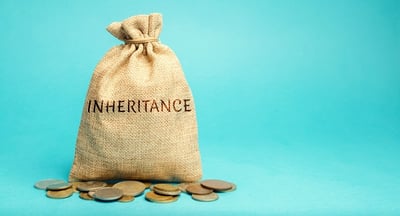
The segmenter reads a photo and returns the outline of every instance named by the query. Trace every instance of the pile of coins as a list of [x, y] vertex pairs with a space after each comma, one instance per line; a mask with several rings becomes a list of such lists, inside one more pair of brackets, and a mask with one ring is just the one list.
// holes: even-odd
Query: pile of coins
[[235, 190], [236, 190], [236, 185], [232, 183], [220, 180], [210, 179], [211, 180], [206, 180], [202, 181], [199, 183], [190, 183], [192, 184], [182, 183], [180, 184], [181, 190], [186, 192], [187, 193], [191, 194], [191, 195], [194, 200], [201, 201], [214, 201], [218, 199], [219, 197], [217, 193], [227, 192], [231, 192]]
[[146, 200], [157, 203], [169, 203], [177, 201], [182, 192], [190, 194], [194, 200], [207, 202], [217, 200], [219, 197], [217, 193], [226, 192], [230, 192], [236, 190], [236, 185], [225, 181], [212, 179], [199, 182], [174, 184], [164, 183], [151, 184], [150, 182], [130, 181], [121, 181], [114, 184], [98, 181], [74, 182], [68, 182], [58, 179], [46, 179], [38, 182], [33, 186], [38, 189], [46, 190], [46, 196], [50, 198], [59, 199], [67, 198], [71, 196], [76, 192], [79, 193], [79, 197], [84, 200], [93, 200], [105, 202], [115, 201], [124, 202], [129, 202], [134, 201], [135, 197], [141, 196], [147, 188], [151, 189], [145, 195]]
[[60, 199], [70, 197], [74, 192], [74, 190], [71, 183], [68, 183], [62, 180], [54, 179], [46, 179], [48, 180], [44, 180], [37, 182], [34, 186], [35, 188], [43, 190], [47, 190], [46, 195], [50, 198], [56, 198]]

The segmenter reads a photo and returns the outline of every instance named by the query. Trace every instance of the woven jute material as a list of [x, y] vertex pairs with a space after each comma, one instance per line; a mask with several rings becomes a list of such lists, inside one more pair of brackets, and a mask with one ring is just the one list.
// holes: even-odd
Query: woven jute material
[[107, 31], [125, 43], [110, 49], [98, 64], [94, 71], [87, 94], [78, 134], [73, 165], [69, 177], [70, 181], [84, 180], [132, 179], [143, 180], [182, 181], [198, 181], [202, 175], [200, 155], [198, 145], [198, 133], [194, 101], [190, 88], [185, 78], [180, 64], [174, 52], [168, 47], [162, 44], [158, 40], [162, 25], [162, 18], [160, 14], [133, 16], [121, 22], [115, 22], [109, 25]]

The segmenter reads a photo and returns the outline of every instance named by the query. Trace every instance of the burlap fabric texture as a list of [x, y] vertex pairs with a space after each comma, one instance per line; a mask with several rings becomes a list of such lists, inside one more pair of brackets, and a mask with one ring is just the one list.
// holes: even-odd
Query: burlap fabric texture
[[202, 175], [200, 155], [198, 145], [198, 133], [194, 100], [178, 59], [172, 50], [158, 41], [162, 25], [162, 16], [158, 14], [133, 16], [121, 22], [114, 22], [107, 27], [107, 31], [125, 43], [110, 49], [98, 64], [94, 71], [87, 94], [78, 134], [73, 165], [69, 177], [70, 181], [85, 180], [129, 179], [144, 180], [178, 181], [195, 181], [200, 179]]

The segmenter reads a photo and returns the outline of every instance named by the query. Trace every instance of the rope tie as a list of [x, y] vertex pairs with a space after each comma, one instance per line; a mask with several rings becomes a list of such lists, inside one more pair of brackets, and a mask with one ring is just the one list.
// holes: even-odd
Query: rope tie
[[125, 40], [125, 44], [142, 44], [152, 42], [158, 42], [158, 38], [149, 37], [147, 38], [141, 38], [135, 39]]

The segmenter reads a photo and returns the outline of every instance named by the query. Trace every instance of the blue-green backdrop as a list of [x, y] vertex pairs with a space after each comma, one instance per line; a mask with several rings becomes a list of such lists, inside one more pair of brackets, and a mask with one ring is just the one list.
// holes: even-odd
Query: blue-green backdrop
[[[350, 0], [216, 1], [208, 0], [182, 1], [143, 1], [115, 0], [111, 1], [45, 0], [20, 1], [2, 0], [0, 4], [0, 144], [0, 215], [159, 215], [314, 215], [400, 215], [400, 0]], [[75, 142], [85, 95], [94, 67], [108, 49], [120, 42], [104, 30], [107, 25], [133, 15], [157, 12], [163, 13], [164, 23], [160, 39], [175, 51], [180, 60], [196, 100], [204, 178], [219, 178], [235, 182], [239, 186], [235, 193], [222, 194], [218, 202], [208, 203], [195, 202], [185, 194], [177, 203], [162, 205], [146, 202], [142, 196], [132, 203], [102, 203], [81, 201], [76, 195], [64, 200], [47, 199], [43, 191], [35, 190], [32, 186], [37, 180], [48, 178], [67, 178], [73, 157]]]

